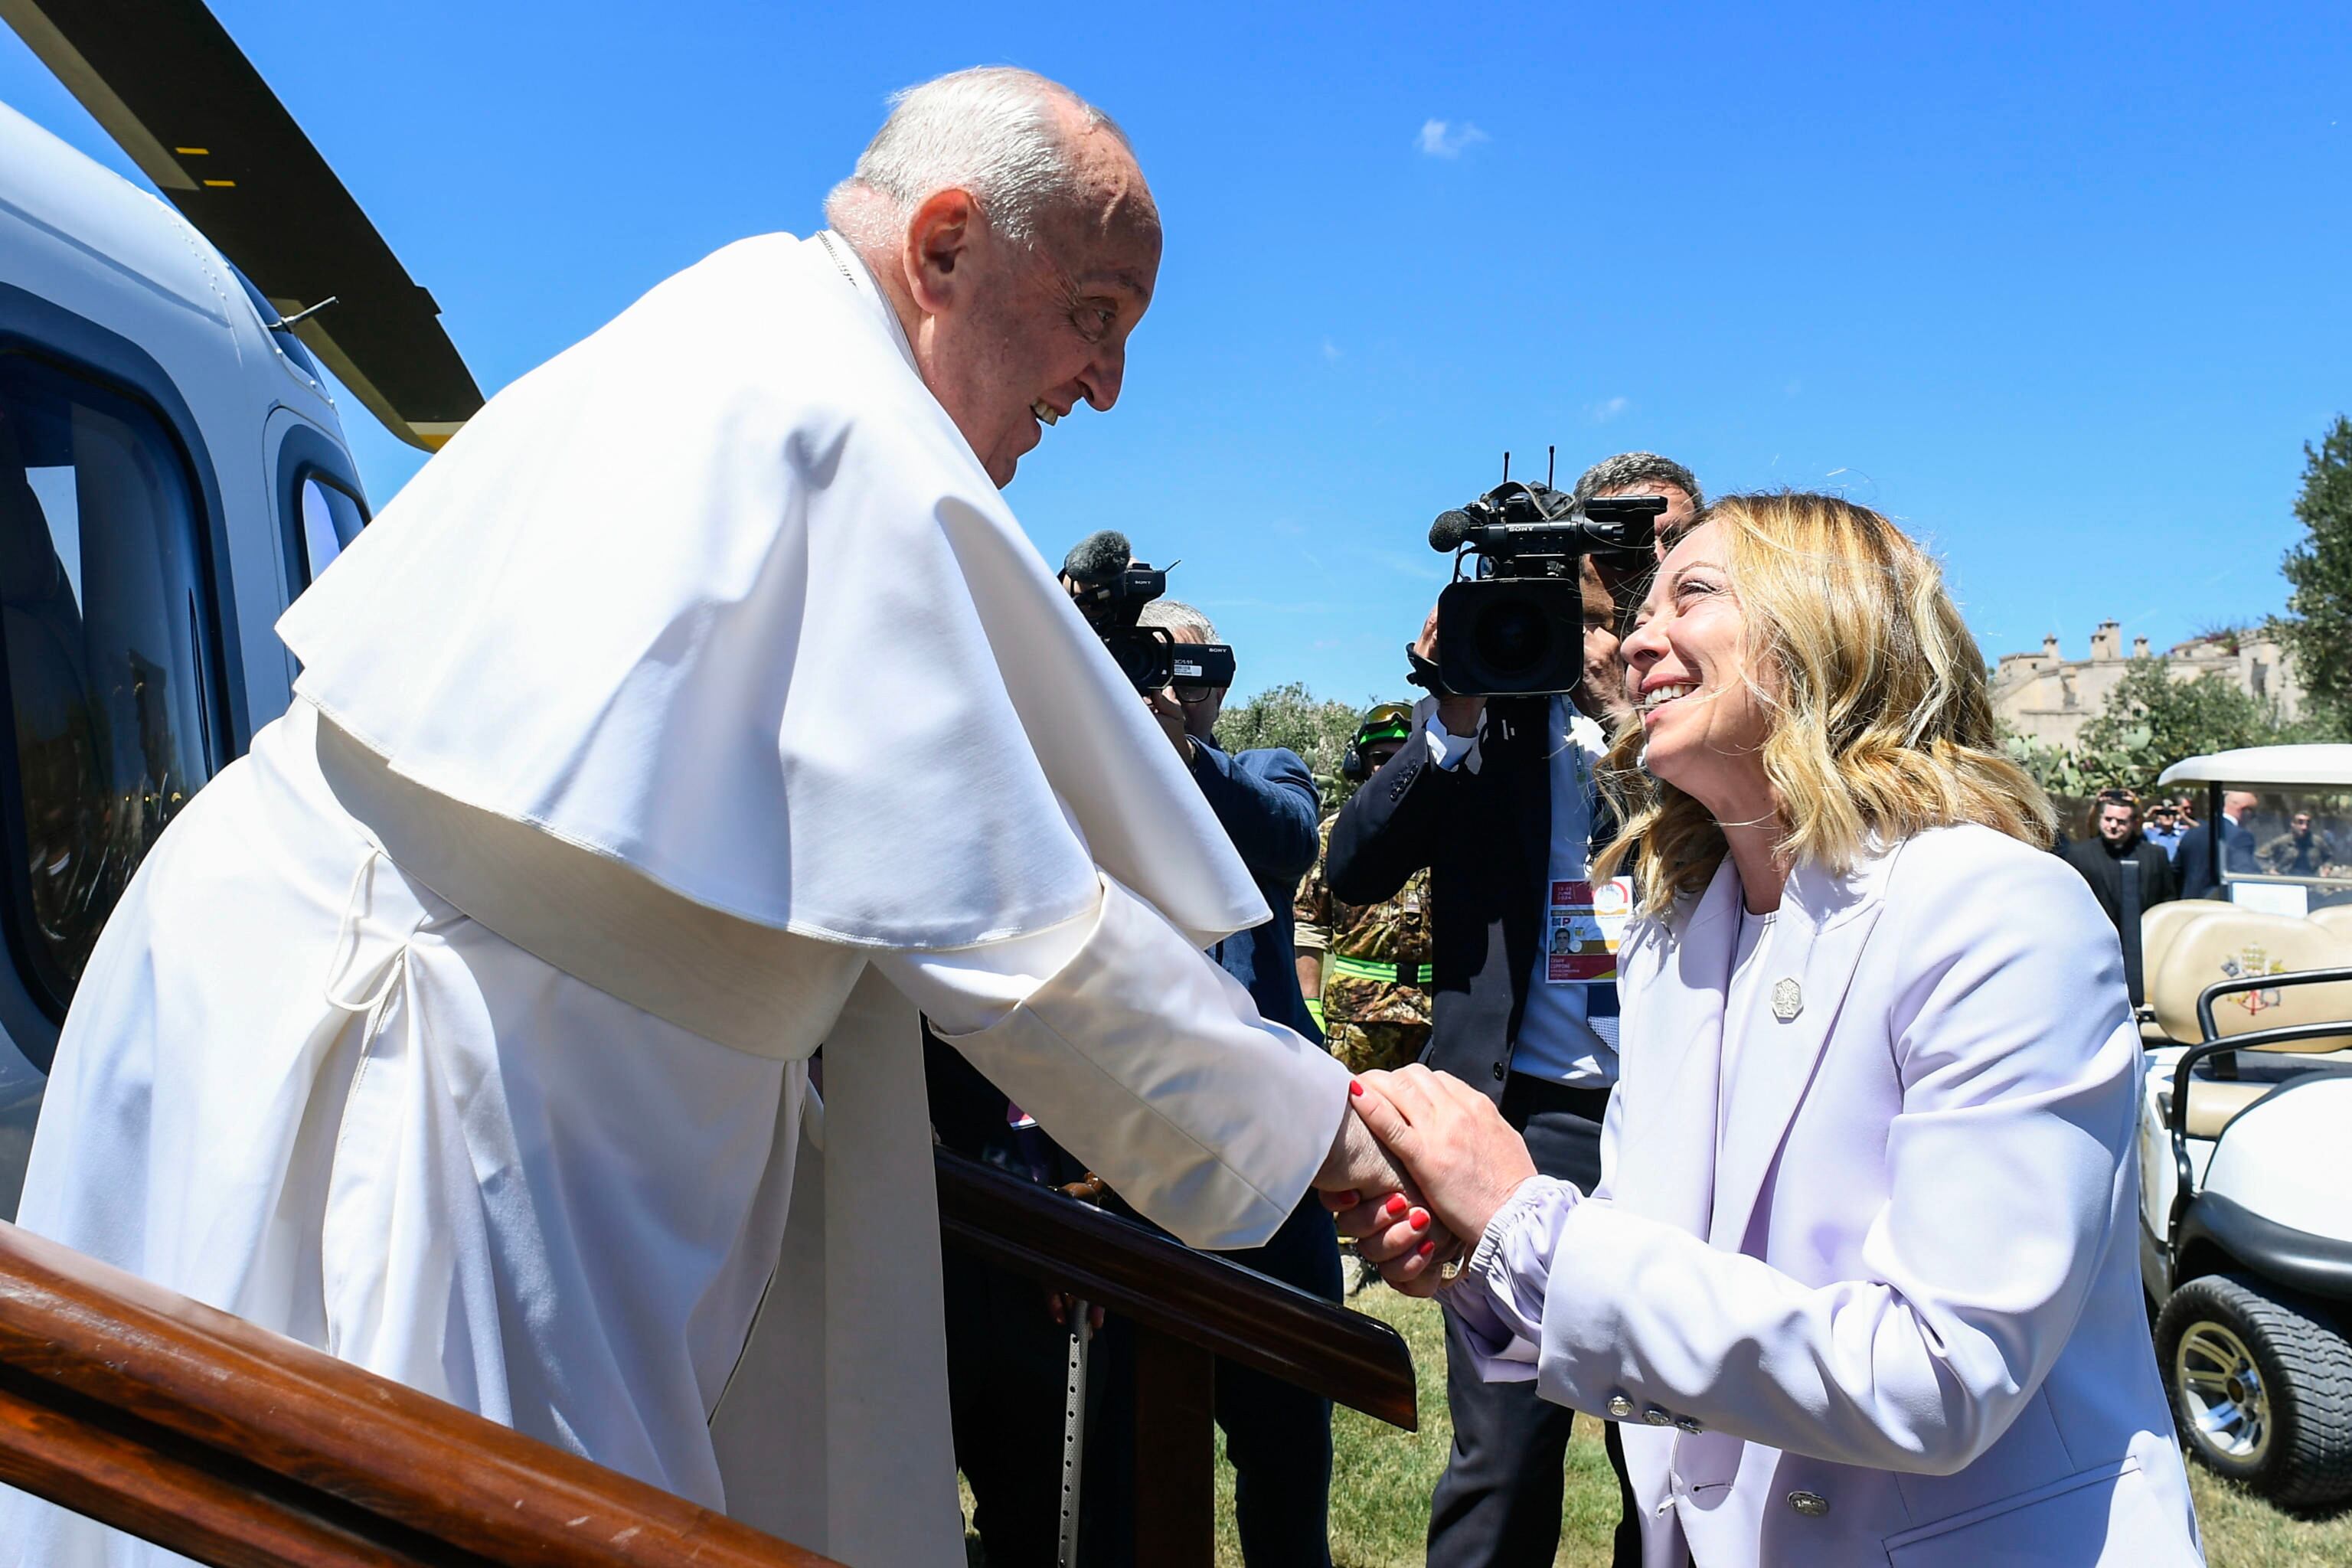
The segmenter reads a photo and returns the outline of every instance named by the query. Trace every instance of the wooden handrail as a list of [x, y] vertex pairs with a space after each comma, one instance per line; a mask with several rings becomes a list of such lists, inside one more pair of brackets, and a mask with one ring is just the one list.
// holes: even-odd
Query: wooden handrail
[[0, 1223], [0, 1479], [218, 1568], [839, 1568], [837, 1564], [664, 1492], [6, 1225]]
[[[839, 1568], [828, 1560], [5, 1224], [0, 1224], [0, 1480], [217, 1568]], [[943, 1240], [1001, 1267], [1033, 1276], [1132, 1320], [1139, 1332], [1139, 1562], [1193, 1565], [1210, 1560], [1209, 1385], [1215, 1359], [1252, 1368], [1411, 1429], [1417, 1421], [1410, 1352], [1389, 1327], [980, 1163], [941, 1151], [938, 1164]]]
[[1032, 1276], [1134, 1320], [1139, 1325], [1345, 1405], [1406, 1430], [1417, 1430], [1416, 1388], [1409, 1348], [1391, 1327], [1218, 1258], [1193, 1250], [981, 1162], [935, 1148], [943, 1237], [946, 1242], [1005, 1269]]
[[1412, 1431], [1418, 1422], [1410, 1351], [1389, 1326], [1213, 1256], [1202, 1254], [1061, 1194], [942, 1148], [934, 1149], [943, 1241], [1000, 1268], [1025, 1274], [1129, 1320], [1135, 1327], [1133, 1551], [1136, 1568], [1206, 1568], [1213, 1562], [1213, 1390], [1219, 1359], [1256, 1370]]

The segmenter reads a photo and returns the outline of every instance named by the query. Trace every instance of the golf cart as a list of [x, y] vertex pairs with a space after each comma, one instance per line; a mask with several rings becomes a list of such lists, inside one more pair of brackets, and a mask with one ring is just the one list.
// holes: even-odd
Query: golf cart
[[[2212, 895], [2157, 906], [2143, 918], [2141, 942], [2148, 1005], [2140, 1011], [2148, 1056], [2140, 1113], [2143, 1279], [2156, 1317], [2156, 1349], [2182, 1435], [2201, 1462], [2290, 1508], [2320, 1509], [2352, 1495], [2352, 744], [2253, 748], [2187, 760], [2164, 772], [2160, 784], [2203, 785]], [[2224, 824], [2224, 794], [2238, 798], [2239, 821]]]

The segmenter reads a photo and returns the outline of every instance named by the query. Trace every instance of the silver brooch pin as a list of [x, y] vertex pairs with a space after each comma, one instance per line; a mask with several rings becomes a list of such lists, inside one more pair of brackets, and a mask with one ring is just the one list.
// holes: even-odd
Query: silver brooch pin
[[1776, 983], [1772, 994], [1772, 1006], [1775, 1016], [1783, 1023], [1795, 1019], [1802, 1010], [1801, 990], [1798, 981], [1792, 977], [1783, 977]]

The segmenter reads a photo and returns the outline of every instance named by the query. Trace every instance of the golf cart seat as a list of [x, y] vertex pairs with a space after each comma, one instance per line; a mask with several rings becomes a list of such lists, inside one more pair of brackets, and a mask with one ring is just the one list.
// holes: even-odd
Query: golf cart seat
[[[2191, 1139], [2215, 1140], [2237, 1115], [2283, 1085], [2270, 1080], [2227, 1082], [2200, 1079], [2191, 1082], [2185, 1131]], [[2168, 1110], [2169, 1090], [2163, 1093], [2159, 1102]]]
[[[2205, 900], [2175, 900], [2148, 910], [2142, 918], [2142, 965], [2152, 1004], [2156, 977], [2162, 974], [2172, 944], [2183, 926], [2215, 910], [2216, 905]], [[2141, 1028], [2144, 1046], [2163, 1046], [2170, 1041], [2161, 1024], [2143, 1018]], [[2193, 1016], [2194, 998], [2189, 1002]]]
[[[2143, 929], [2149, 1000], [2168, 1039], [2194, 1043], [2203, 1037], [2196, 1007], [2202, 990], [2217, 982], [2352, 964], [2352, 930], [2332, 929], [2337, 922], [2259, 912], [2206, 900], [2186, 900], [2152, 910]], [[2310, 1056], [2352, 1049], [2352, 1032], [2263, 1046], [2263, 1060], [2233, 1063], [2234, 1076], [2211, 1076], [2200, 1068], [2189, 1083], [2183, 1130], [2190, 1139], [2214, 1140], [2248, 1107], [2326, 1068], [2274, 1059], [2277, 1055]], [[2214, 1009], [2216, 1039], [2260, 1029], [2352, 1017], [2352, 982], [2252, 992], [2220, 998]], [[2171, 1089], [2162, 1097], [2168, 1111]]]
[[[2352, 954], [2352, 904], [2337, 904], [2314, 911], [2307, 917], [2312, 922], [2337, 938], [2343, 945], [2343, 950], [2348, 956]], [[2352, 963], [2351, 955], [2339, 962]], [[2158, 906], [2159, 910], [2170, 906]]]
[[2210, 900], [2175, 900], [2149, 909], [2142, 917], [2142, 947], [2144, 970], [2150, 977], [2161, 973], [2172, 942], [2183, 926], [2201, 916], [2214, 912], [2217, 907]]
[[[2309, 918], [2266, 913], [2210, 900], [2183, 900], [2160, 906], [2143, 920], [2143, 945], [2149, 1001], [2166, 1035], [2174, 1041], [2197, 1042], [2203, 1037], [2197, 1012], [2198, 997], [2208, 985], [2273, 973], [2352, 965], [2352, 933]], [[2284, 1026], [2352, 1018], [2352, 983], [2310, 985], [2222, 997], [2214, 1010], [2217, 1038]], [[2289, 1048], [2302, 1053], [2352, 1049], [2352, 1032], [2294, 1043]]]

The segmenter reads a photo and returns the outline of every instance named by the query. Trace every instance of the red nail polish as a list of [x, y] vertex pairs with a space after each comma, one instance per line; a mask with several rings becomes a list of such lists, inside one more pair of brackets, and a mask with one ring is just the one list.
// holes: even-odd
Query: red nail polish
[[1424, 1257], [1433, 1254], [1436, 1248], [1436, 1245], [1433, 1240], [1422, 1244], [1418, 1249], [1418, 1255]]
[[1430, 1215], [1426, 1211], [1415, 1209], [1411, 1215], [1410, 1223], [1415, 1231], [1425, 1230], [1430, 1223]]
[[1351, 1079], [1350, 1089], [1352, 1096], [1361, 1096], [1365, 1091], [1360, 1081]]
[[1408, 1206], [1408, 1200], [1402, 1194], [1393, 1194], [1386, 1201], [1385, 1213], [1391, 1216], [1402, 1214]]

